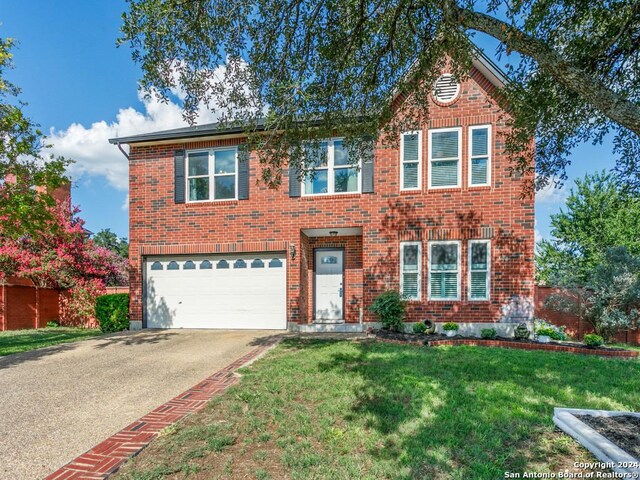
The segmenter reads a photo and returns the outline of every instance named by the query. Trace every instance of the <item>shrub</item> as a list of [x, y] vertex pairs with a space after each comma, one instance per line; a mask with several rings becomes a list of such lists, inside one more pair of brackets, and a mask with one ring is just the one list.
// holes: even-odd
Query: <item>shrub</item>
[[129, 299], [129, 294], [112, 294], [100, 296], [96, 299], [95, 310], [100, 327], [103, 332], [118, 332], [129, 328], [129, 317], [128, 313]]
[[584, 337], [584, 343], [586, 346], [593, 347], [597, 347], [603, 345], [604, 341], [603, 337], [599, 335], [595, 334], [586, 334]]
[[393, 290], [389, 290], [379, 295], [374, 301], [370, 308], [372, 312], [378, 315], [384, 329], [395, 331], [401, 331], [403, 328], [404, 319], [406, 311], [406, 302], [398, 292]]
[[49, 328], [55, 328], [59, 327], [59, 326], [58, 322], [54, 321], [49, 321], [46, 323], [46, 327]]
[[539, 327], [536, 331], [536, 335], [539, 336], [547, 336], [551, 338], [552, 338], [556, 331], [551, 327]]
[[423, 334], [425, 333], [427, 329], [426, 325], [422, 322], [418, 322], [413, 325], [413, 332], [416, 334]]
[[497, 333], [495, 328], [483, 328], [485, 329], [481, 329], [481, 337], [484, 339], [494, 339], [497, 337]]
[[514, 331], [514, 338], [520, 340], [525, 340], [529, 339], [530, 335], [530, 332], [526, 324], [527, 323], [520, 323], [516, 328]]
[[443, 330], [448, 331], [452, 330], [455, 331], [459, 330], [459, 325], [455, 322], [447, 322], [443, 324]]

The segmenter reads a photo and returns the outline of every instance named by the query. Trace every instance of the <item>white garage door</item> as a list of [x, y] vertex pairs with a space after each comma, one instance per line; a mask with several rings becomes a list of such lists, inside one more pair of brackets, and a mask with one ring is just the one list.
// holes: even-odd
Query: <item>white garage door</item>
[[272, 254], [250, 254], [147, 257], [145, 263], [145, 312], [147, 328], [208, 328], [231, 329], [286, 329], [286, 269], [284, 253]]

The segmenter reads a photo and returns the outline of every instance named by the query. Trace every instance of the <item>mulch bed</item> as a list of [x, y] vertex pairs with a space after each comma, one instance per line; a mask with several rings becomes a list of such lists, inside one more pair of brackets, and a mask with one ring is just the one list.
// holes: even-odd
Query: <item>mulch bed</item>
[[620, 448], [628, 453], [637, 459], [640, 459], [640, 417], [628, 415], [624, 415], [607, 417], [601, 416], [584, 415], [577, 417], [583, 422], [588, 425]]
[[531, 339], [523, 340], [517, 340], [513, 338], [498, 337], [492, 340], [474, 337], [458, 335], [451, 337], [441, 334], [434, 334], [430, 335], [394, 332], [380, 329], [372, 332], [376, 339], [391, 343], [399, 343], [430, 346], [444, 345], [467, 344], [512, 348], [559, 351], [628, 358], [638, 357], [638, 352], [616, 347], [602, 346], [594, 348], [577, 342], [561, 341], [554, 341], [544, 344]]

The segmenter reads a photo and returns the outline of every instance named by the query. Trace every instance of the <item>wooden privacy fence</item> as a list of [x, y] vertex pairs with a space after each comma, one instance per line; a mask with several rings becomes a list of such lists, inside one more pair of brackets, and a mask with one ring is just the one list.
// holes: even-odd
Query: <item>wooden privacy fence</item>
[[[581, 340], [585, 334], [593, 332], [593, 329], [589, 323], [580, 320], [578, 316], [573, 314], [555, 311], [544, 307], [545, 303], [551, 295], [562, 295], [562, 289], [544, 286], [536, 286], [535, 289], [534, 307], [535, 307], [534, 313], [535, 317], [545, 320], [555, 325], [566, 327], [566, 332], [573, 337]], [[616, 337], [617, 341], [630, 344], [640, 345], [640, 329], [622, 331]]]
[[59, 316], [59, 301], [60, 291], [53, 289], [36, 287], [30, 280], [18, 278], [9, 278], [0, 288], [0, 331], [46, 327], [48, 321], [57, 321]]

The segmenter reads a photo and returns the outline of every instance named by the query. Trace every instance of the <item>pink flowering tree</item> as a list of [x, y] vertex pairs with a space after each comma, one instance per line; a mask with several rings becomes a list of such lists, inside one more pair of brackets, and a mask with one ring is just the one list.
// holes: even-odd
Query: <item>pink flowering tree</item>
[[68, 200], [57, 203], [50, 211], [50, 218], [45, 220], [44, 228], [36, 234], [26, 234], [19, 237], [4, 233], [0, 222], [0, 281], [12, 275], [30, 279], [36, 286], [66, 290], [61, 302], [61, 322], [67, 324], [86, 324], [88, 318], [93, 317], [93, 305], [96, 296], [104, 294], [106, 285], [128, 285], [128, 271], [127, 260], [107, 249], [95, 245], [84, 228], [84, 221], [78, 217], [79, 208], [73, 207]]

